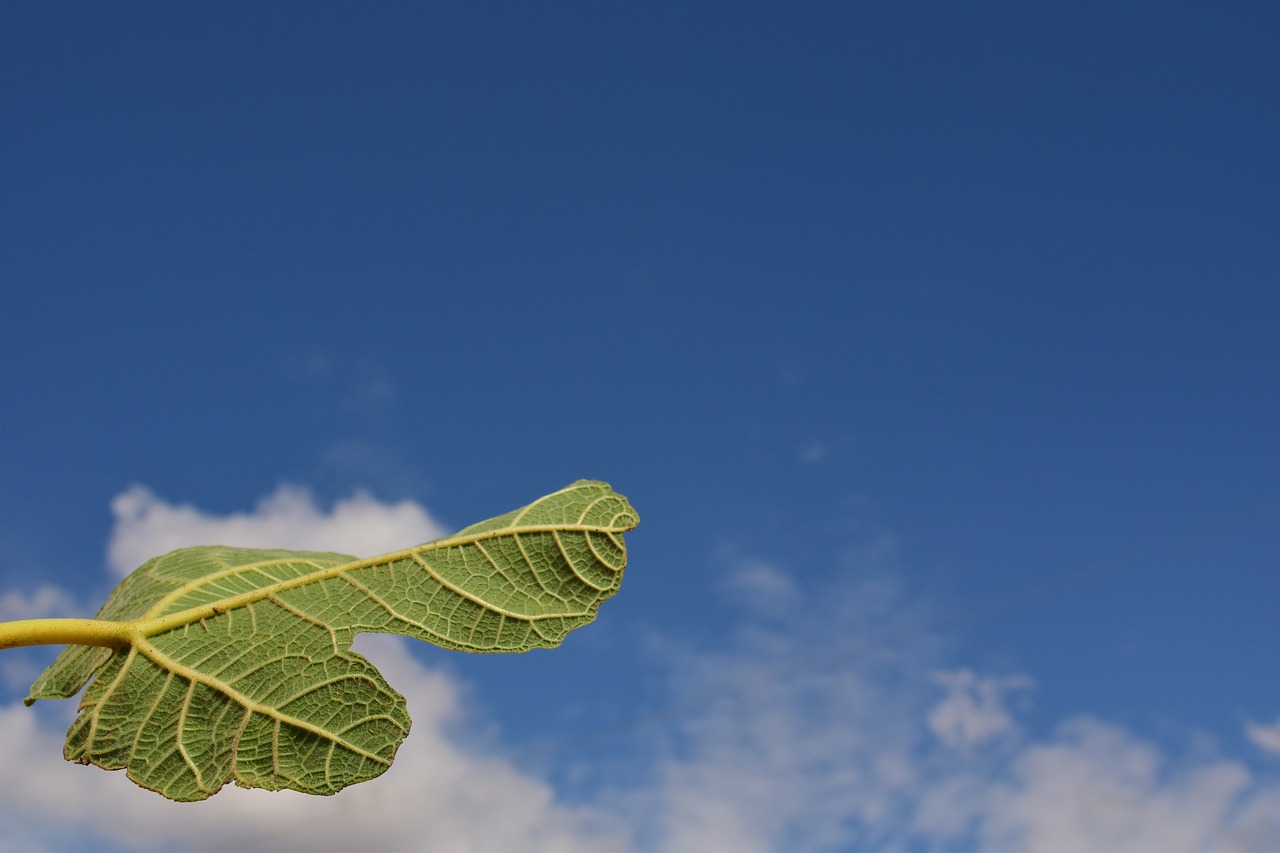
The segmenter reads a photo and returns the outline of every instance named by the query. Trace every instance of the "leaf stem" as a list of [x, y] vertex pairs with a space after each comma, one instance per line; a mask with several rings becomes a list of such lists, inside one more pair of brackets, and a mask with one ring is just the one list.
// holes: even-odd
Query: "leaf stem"
[[59, 618], [45, 618], [4, 622], [0, 622], [0, 649], [49, 644], [76, 644], [117, 648], [131, 644], [131, 627], [130, 623], [91, 619]]

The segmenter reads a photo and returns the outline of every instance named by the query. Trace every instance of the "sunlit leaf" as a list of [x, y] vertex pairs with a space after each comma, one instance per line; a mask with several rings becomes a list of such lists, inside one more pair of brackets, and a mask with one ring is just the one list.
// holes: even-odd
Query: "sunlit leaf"
[[148, 561], [118, 585], [96, 618], [130, 624], [130, 643], [120, 648], [70, 645], [36, 681], [27, 700], [71, 697], [91, 680], [65, 742], [66, 759], [126, 771], [136, 783], [176, 800], [201, 800], [217, 792], [225, 784], [329, 794], [384, 772], [411, 726], [404, 700], [369, 662], [349, 648], [359, 632], [397, 633], [469, 652], [517, 652], [558, 645], [568, 632], [593, 620], [600, 603], [617, 592], [627, 558], [622, 534], [639, 522], [629, 503], [604, 483], [582, 480], [521, 509], [475, 525], [444, 539], [366, 560], [330, 553], [207, 547], [185, 548]]

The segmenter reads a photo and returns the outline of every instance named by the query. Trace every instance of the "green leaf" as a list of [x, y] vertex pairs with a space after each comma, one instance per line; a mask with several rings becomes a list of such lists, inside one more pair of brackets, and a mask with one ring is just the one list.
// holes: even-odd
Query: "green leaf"
[[639, 518], [626, 500], [603, 482], [581, 480], [524, 508], [467, 528], [445, 539], [362, 561], [341, 554], [211, 547], [184, 548], [146, 562], [115, 589], [96, 618], [127, 623], [130, 643], [118, 649], [70, 645], [35, 682], [27, 700], [71, 697], [92, 679], [68, 733], [64, 753], [68, 760], [126, 771], [136, 783], [176, 800], [202, 800], [231, 780], [241, 786], [328, 794], [379, 775], [389, 766], [410, 725], [404, 700], [369, 662], [349, 649], [355, 633], [398, 633], [469, 652], [517, 652], [558, 645], [569, 631], [593, 620], [600, 603], [617, 592], [627, 558], [622, 533], [635, 527]]

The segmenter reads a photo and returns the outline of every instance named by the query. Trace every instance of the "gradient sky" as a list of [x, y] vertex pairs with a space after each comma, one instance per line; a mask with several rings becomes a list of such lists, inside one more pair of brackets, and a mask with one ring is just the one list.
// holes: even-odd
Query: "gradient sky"
[[[466, 780], [500, 765], [532, 817], [511, 836], [552, 849], [862, 850], [999, 848], [1274, 849], [1280, 846], [1280, 484], [1280, 6], [1273, 3], [825, 3], [113, 4], [9, 2], [0, 15], [0, 617], [91, 614], [120, 575], [107, 543], [169, 548], [167, 535], [322, 536], [385, 524], [402, 535], [458, 529], [585, 477], [609, 480], [642, 515], [621, 594], [555, 652], [477, 659], [421, 646], [386, 646], [417, 691], [465, 709], [414, 724]], [[132, 820], [81, 804], [56, 832], [41, 825], [40, 784], [10, 780], [0, 807], [0, 849], [204, 849], [147, 801]], [[66, 710], [15, 705], [47, 652], [4, 652], [0, 738], [39, 740], [56, 775]], [[1089, 809], [1088, 794], [1115, 785], [1126, 810], [1113, 827]], [[502, 849], [510, 838], [460, 834], [437, 841], [450, 849]], [[119, 775], [74, 767], [88, 792], [132, 786]], [[221, 793], [250, 811], [288, 795]], [[238, 812], [217, 812], [220, 826], [258, 826]]]

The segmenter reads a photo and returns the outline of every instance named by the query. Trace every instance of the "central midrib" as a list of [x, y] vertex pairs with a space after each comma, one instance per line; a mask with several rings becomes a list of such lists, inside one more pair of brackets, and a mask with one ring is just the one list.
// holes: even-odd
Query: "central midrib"
[[[564, 532], [605, 533], [612, 532], [614, 528], [598, 525], [547, 524], [501, 529], [445, 539], [423, 545], [321, 569], [215, 602], [164, 616], [133, 620], [133, 633], [140, 638], [149, 637], [248, 605], [289, 590], [349, 573], [406, 559], [412, 560], [431, 573], [438, 582], [455, 593], [491, 610], [518, 620], [529, 621], [531, 617], [505, 611], [449, 583], [417, 557], [428, 552], [476, 543], [501, 537], [530, 533]], [[220, 574], [216, 577], [228, 577], [264, 566], [298, 560], [281, 559], [247, 564]], [[166, 596], [148, 611], [153, 612], [189, 591], [192, 586], [188, 585]], [[580, 615], [576, 613], [541, 614], [537, 619], [562, 618]], [[197, 584], [206, 581], [210, 576], [199, 578]]]

